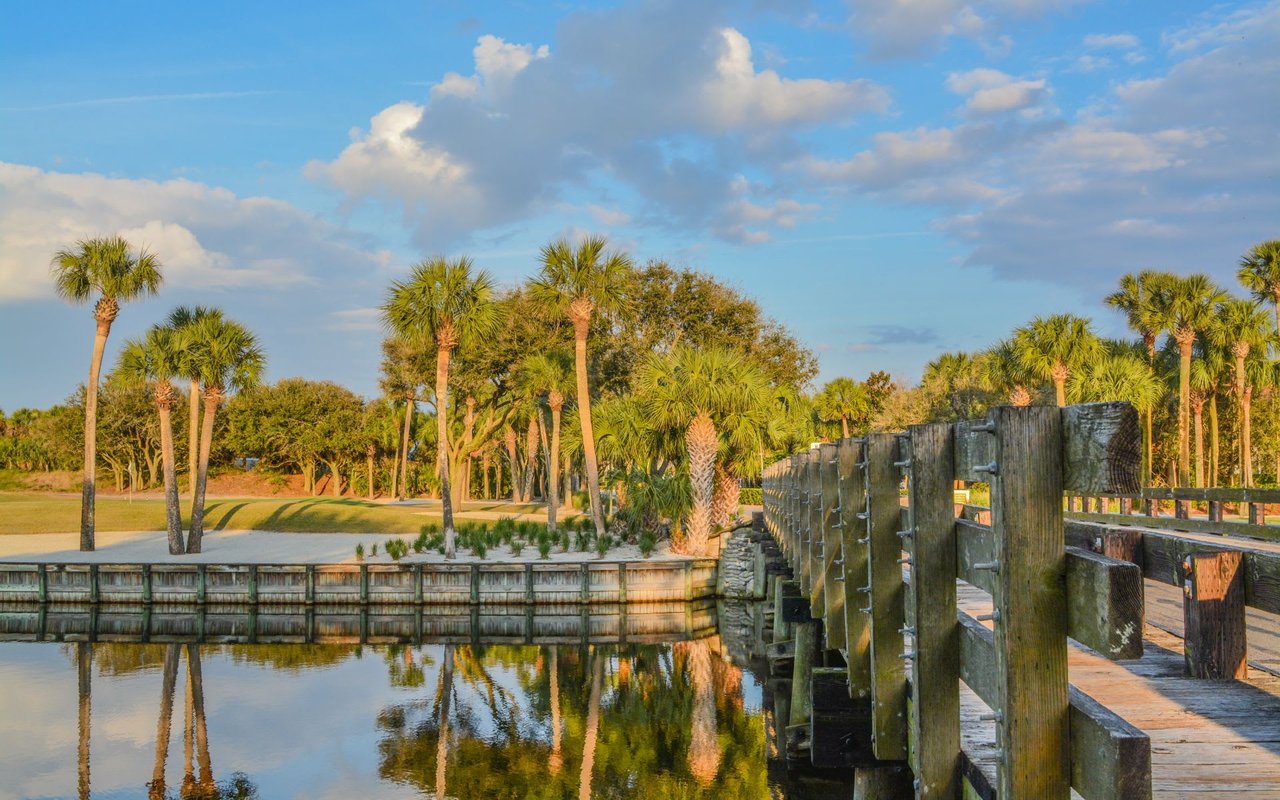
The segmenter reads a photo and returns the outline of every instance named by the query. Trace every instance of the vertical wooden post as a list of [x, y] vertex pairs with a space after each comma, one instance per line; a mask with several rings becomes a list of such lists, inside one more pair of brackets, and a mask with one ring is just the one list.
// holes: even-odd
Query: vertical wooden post
[[[694, 599], [693, 584], [693, 561], [685, 561], [683, 574], [684, 582], [684, 600], [689, 601]], [[584, 569], [587, 567], [584, 563]]]
[[1209, 521], [1220, 522], [1223, 520], [1222, 503], [1219, 501], [1210, 500], [1208, 503], [1208, 517]]
[[846, 630], [843, 586], [841, 527], [843, 523], [839, 519], [838, 445], [834, 443], [820, 445], [818, 452], [818, 484], [821, 508], [822, 568], [822, 590], [818, 594], [822, 604], [817, 610], [824, 618], [825, 647], [829, 649], [844, 650], [846, 645]]
[[618, 602], [622, 604], [627, 603], [627, 581], [626, 562], [619, 562], [617, 566], [618, 572]]
[[536, 601], [533, 564], [527, 562], [524, 566], [525, 584], [525, 602], [530, 605], [534, 605]]
[[1188, 674], [1193, 677], [1216, 679], [1240, 679], [1248, 676], [1244, 582], [1241, 551], [1219, 551], [1194, 553], [1185, 558], [1184, 612], [1185, 656]]
[[316, 572], [314, 564], [307, 564], [305, 570], [305, 581], [304, 598], [306, 604], [311, 605], [315, 603]]
[[918, 797], [955, 798], [959, 796], [960, 715], [959, 706], [959, 633], [956, 614], [957, 547], [955, 536], [953, 434], [950, 423], [912, 426], [910, 444], [909, 500], [912, 535], [905, 540], [910, 555], [911, 577], [908, 627], [914, 636], [914, 657], [912, 661], [912, 700], [909, 706], [912, 747], [912, 768], [919, 782]]
[[38, 598], [40, 603], [47, 603], [49, 595], [48, 590], [48, 579], [47, 564], [42, 562], [38, 564]]
[[258, 600], [258, 569], [257, 565], [249, 565], [247, 568], [247, 595], [249, 603], [256, 604]]
[[1248, 502], [1248, 520], [1250, 524], [1257, 525], [1265, 524], [1265, 516], [1264, 507], [1260, 503]]
[[[470, 568], [470, 584], [469, 600], [472, 605], [477, 605], [480, 601], [480, 564], [472, 564]], [[584, 562], [583, 588], [584, 602], [586, 602], [587, 586], [587, 577], [585, 573], [585, 564]]]
[[819, 624], [815, 621], [795, 624], [795, 651], [792, 676], [792, 689], [789, 726], [807, 725], [811, 717], [811, 689], [812, 671], [818, 651], [818, 636]]
[[205, 564], [197, 564], [197, 595], [196, 600], [198, 604], [205, 604], [207, 596], [207, 569]]
[[773, 601], [774, 605], [773, 636], [771, 641], [778, 642], [790, 640], [792, 635], [792, 624], [786, 620], [784, 612], [785, 599], [788, 595], [788, 584], [791, 584], [790, 590], [798, 594], [797, 588], [793, 581], [789, 581], [785, 576], [780, 575], [775, 577], [775, 581]]
[[866, 441], [867, 459], [866, 474], [869, 516], [868, 551], [871, 619], [870, 655], [872, 679], [872, 708], [873, 752], [879, 760], [904, 760], [907, 754], [906, 727], [906, 703], [907, 691], [903, 631], [904, 624], [904, 590], [900, 560], [902, 552], [900, 486], [901, 472], [896, 463], [899, 450], [896, 437], [889, 434], [869, 434]]
[[1187, 500], [1174, 498], [1174, 504], [1175, 518], [1181, 520], [1189, 519], [1189, 504]]
[[[809, 554], [810, 587], [809, 592], [811, 613], [814, 618], [822, 618], [825, 612], [825, 584], [824, 575], [826, 559], [826, 528], [824, 523], [825, 511], [823, 506], [822, 479], [823, 454], [821, 446], [809, 450], [809, 464], [807, 485], [810, 501], [808, 510], [809, 514], [808, 526], [810, 539]], [[820, 650], [823, 643], [819, 642]]]
[[420, 562], [412, 565], [414, 602], [415, 605], [422, 605], [424, 598], [423, 577], [424, 565]]
[[994, 607], [1000, 613], [994, 628], [998, 744], [1001, 748], [998, 797], [1065, 800], [1070, 794], [1069, 711], [1067, 691], [1067, 611], [1065, 593], [1065, 554], [1063, 518], [1062, 422], [1060, 409], [1044, 406], [1023, 408], [997, 407], [989, 413], [997, 442], [991, 482], [992, 524], [996, 547]]
[[363, 604], [367, 603], [369, 598], [369, 582], [368, 565], [362, 563], [360, 566], [359, 591], [360, 601]]
[[849, 439], [841, 441], [838, 447], [838, 487], [841, 522], [845, 608], [846, 644], [850, 697], [868, 698], [871, 690], [870, 644], [870, 605], [868, 559], [868, 514], [865, 469], [865, 441]]
[[89, 594], [90, 592], [89, 602], [95, 604], [100, 602], [100, 591], [99, 568], [97, 564], [91, 564], [89, 567]]

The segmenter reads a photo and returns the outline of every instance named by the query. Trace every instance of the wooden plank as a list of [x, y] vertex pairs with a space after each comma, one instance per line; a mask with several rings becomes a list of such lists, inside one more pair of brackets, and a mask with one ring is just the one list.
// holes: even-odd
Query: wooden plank
[[906, 541], [911, 560], [910, 607], [913, 611], [908, 625], [914, 640], [914, 657], [911, 662], [912, 701], [909, 705], [909, 721], [913, 743], [911, 766], [918, 781], [917, 794], [923, 797], [955, 797], [959, 791], [960, 722], [959, 711], [959, 632], [956, 622], [956, 589], [957, 553], [953, 495], [953, 441], [951, 424], [912, 425], [910, 445], [909, 501], [913, 534]]
[[997, 726], [1003, 748], [998, 793], [1005, 798], [1066, 798], [1070, 785], [1069, 721], [1067, 691], [1067, 613], [1064, 581], [1066, 556], [1063, 538], [1063, 413], [1055, 407], [996, 407], [991, 413], [996, 443], [996, 471], [991, 481], [992, 525], [998, 551], [994, 604], [1000, 616], [994, 630], [997, 678], [1000, 683]]
[[867, 438], [867, 464], [866, 472], [869, 518], [869, 543], [868, 558], [870, 581], [871, 635], [870, 654], [872, 673], [873, 750], [877, 758], [884, 760], [902, 760], [906, 758], [906, 669], [903, 657], [904, 591], [901, 566], [898, 562], [901, 555], [901, 507], [899, 497], [901, 470], [895, 463], [898, 459], [897, 437], [887, 434], [870, 434]]
[[[1151, 796], [1151, 748], [1149, 736], [1072, 685], [1068, 691], [1070, 738], [1071, 785], [1087, 800], [1139, 800]], [[962, 611], [958, 616], [960, 634], [961, 676], [967, 686], [988, 705], [993, 707], [1000, 690], [995, 675], [995, 649], [992, 631]]]
[[1161, 500], [1190, 500], [1203, 502], [1232, 503], [1261, 503], [1280, 504], [1280, 489], [1241, 487], [1232, 488], [1228, 487], [1199, 488], [1185, 487], [1168, 488], [1163, 487], [1144, 487], [1140, 493], [1143, 498]]
[[996, 540], [991, 528], [968, 520], [958, 519], [954, 522], [957, 552], [957, 577], [993, 595], [995, 588], [995, 573], [987, 569], [977, 569], [974, 565], [994, 562], [997, 558]]
[[810, 688], [811, 697], [810, 736], [810, 759], [813, 766], [820, 768], [845, 768], [876, 763], [870, 748], [870, 700], [850, 698], [846, 684], [847, 677], [843, 668], [815, 667], [811, 671]]
[[814, 475], [814, 451], [806, 451], [802, 458], [796, 485], [799, 492], [797, 507], [797, 557], [799, 561], [799, 576], [802, 593], [812, 602], [812, 591], [814, 575], [813, 564], [813, 542], [817, 533], [814, 528], [815, 515], [810, 508], [814, 505], [813, 491]]
[[841, 523], [839, 501], [838, 446], [834, 443], [822, 445], [819, 449], [819, 481], [821, 493], [823, 576], [824, 631], [827, 649], [842, 650], [846, 649], [846, 629], [843, 585]]
[[797, 757], [809, 748], [809, 725], [812, 713], [811, 698], [811, 688], [812, 670], [818, 655], [819, 623], [812, 621], [795, 625], [795, 652], [793, 660], [792, 689], [787, 741], [788, 757]]
[[1138, 565], [1075, 548], [1067, 548], [1067, 587], [1068, 633], [1070, 637], [1110, 659], [1135, 659], [1141, 657], [1144, 614], [1142, 573]]
[[1280, 526], [1273, 526], [1230, 521], [1213, 521], [1206, 519], [1167, 517], [1155, 517], [1142, 515], [1103, 514], [1095, 513], [1073, 513], [1071, 518], [1119, 525], [1210, 534], [1248, 538], [1275, 542], [1280, 540]]
[[[1131, 494], [1139, 490], [1140, 440], [1141, 436], [1136, 413], [1130, 403], [1110, 402], [1068, 406], [1059, 412], [1059, 462], [1056, 470], [1062, 477], [1062, 491], [1078, 494], [1098, 495]], [[987, 482], [991, 474], [978, 469], [996, 460], [994, 442], [986, 431], [988, 421], [957, 423], [955, 427], [955, 474], [958, 481]]]
[[870, 642], [871, 633], [869, 608], [868, 533], [864, 440], [842, 440], [838, 447], [839, 493], [843, 558], [846, 636], [846, 659], [848, 667], [850, 696], [857, 698], [870, 698], [871, 684]]
[[1184, 621], [1185, 653], [1188, 674], [1197, 677], [1215, 679], [1242, 678], [1248, 675], [1243, 571], [1241, 554], [1237, 552], [1195, 553], [1188, 555], [1184, 562], [1187, 579], [1185, 590]]
[[825, 613], [825, 542], [826, 528], [824, 524], [824, 510], [822, 500], [822, 446], [810, 449], [806, 483], [809, 500], [808, 506], [809, 558], [810, 585], [809, 594], [812, 612], [815, 618], [821, 618]]

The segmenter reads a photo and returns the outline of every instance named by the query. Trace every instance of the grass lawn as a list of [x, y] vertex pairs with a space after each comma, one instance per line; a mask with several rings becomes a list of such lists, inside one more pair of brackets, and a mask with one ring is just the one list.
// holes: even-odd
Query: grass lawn
[[[292, 532], [416, 533], [424, 522], [441, 520], [437, 506], [384, 505], [351, 498], [313, 497], [210, 499], [206, 505], [206, 528], [213, 530], [262, 530]], [[79, 531], [80, 497], [0, 491], [0, 534], [66, 533]], [[115, 497], [99, 497], [96, 502], [96, 529], [100, 531], [164, 530], [164, 500], [151, 498], [129, 500]], [[495, 520], [505, 515], [529, 514], [533, 518], [542, 513], [542, 506], [484, 501], [468, 502], [457, 518]], [[189, 500], [183, 497], [183, 527], [188, 523]]]

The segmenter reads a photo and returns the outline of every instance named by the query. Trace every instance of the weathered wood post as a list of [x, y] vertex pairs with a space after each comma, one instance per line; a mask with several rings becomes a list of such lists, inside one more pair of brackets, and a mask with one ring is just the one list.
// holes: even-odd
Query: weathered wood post
[[998, 795], [1003, 798], [1067, 799], [1070, 790], [1069, 713], [1067, 686], [1067, 612], [1065, 592], [1065, 548], [1061, 497], [1064, 489], [1061, 409], [1050, 407], [996, 407], [988, 415], [994, 438], [994, 461], [983, 470], [990, 475], [992, 515], [996, 560], [985, 566], [994, 574], [994, 638], [997, 685], [995, 714], [1000, 750]]
[[870, 640], [871, 635], [868, 557], [868, 516], [865, 465], [865, 441], [860, 439], [847, 439], [840, 442], [838, 448], [838, 484], [843, 562], [843, 592], [845, 600], [846, 656], [850, 697], [862, 699], [869, 698], [871, 690]]
[[910, 439], [909, 501], [912, 533], [905, 541], [911, 572], [908, 630], [914, 639], [914, 658], [910, 661], [912, 698], [908, 706], [911, 741], [911, 766], [915, 774], [917, 796], [927, 798], [954, 798], [959, 796], [960, 733], [959, 700], [959, 633], [956, 614], [956, 580], [957, 570], [955, 520], [952, 486], [955, 479], [952, 425], [945, 423], [911, 426]]
[[818, 486], [819, 490], [822, 569], [821, 590], [815, 592], [815, 599], [821, 603], [814, 606], [815, 612], [823, 615], [826, 649], [844, 650], [846, 642], [846, 626], [844, 616], [844, 595], [840, 583], [843, 579], [842, 562], [841, 522], [839, 516], [838, 446], [834, 443], [820, 445], [818, 452]]
[[1190, 553], [1184, 560], [1184, 643], [1187, 672], [1192, 677], [1215, 679], [1240, 679], [1248, 676], [1243, 555], [1238, 551]]
[[907, 754], [906, 727], [906, 707], [907, 687], [904, 655], [904, 588], [900, 563], [903, 535], [899, 488], [902, 476], [897, 437], [889, 434], [869, 434], [866, 441], [867, 461], [866, 474], [869, 517], [868, 521], [871, 633], [870, 654], [872, 678], [872, 745], [876, 758], [887, 761], [905, 760]]

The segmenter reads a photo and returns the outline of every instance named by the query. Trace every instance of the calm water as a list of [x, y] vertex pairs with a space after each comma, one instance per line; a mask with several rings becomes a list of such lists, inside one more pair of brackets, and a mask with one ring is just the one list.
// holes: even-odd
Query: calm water
[[714, 635], [689, 639], [683, 641], [554, 645], [498, 644], [146, 644], [125, 642], [0, 642], [0, 799], [69, 797], [454, 798], [801, 798], [799, 791], [771, 783], [766, 732], [766, 685]]

